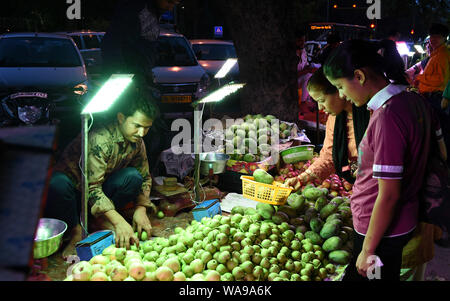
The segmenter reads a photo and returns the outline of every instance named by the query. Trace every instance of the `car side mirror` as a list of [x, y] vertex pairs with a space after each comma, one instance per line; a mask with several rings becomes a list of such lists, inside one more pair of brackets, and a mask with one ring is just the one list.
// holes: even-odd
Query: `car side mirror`
[[200, 50], [195, 53], [195, 54], [198, 60], [200, 60], [202, 56], [202, 51]]
[[87, 67], [91, 67], [95, 65], [95, 59], [93, 58], [88, 58], [84, 60], [86, 61], [85, 62]]

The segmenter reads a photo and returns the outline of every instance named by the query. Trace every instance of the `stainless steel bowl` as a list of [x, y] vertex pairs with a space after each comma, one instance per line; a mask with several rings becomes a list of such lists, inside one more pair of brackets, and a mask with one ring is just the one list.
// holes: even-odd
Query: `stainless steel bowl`
[[53, 254], [58, 250], [61, 245], [63, 235], [67, 229], [67, 224], [63, 221], [55, 219], [47, 218], [40, 218], [39, 223], [36, 235], [34, 239], [34, 247], [33, 254], [35, 259], [45, 258]]
[[211, 169], [213, 169], [213, 174], [220, 174], [224, 172], [225, 171], [226, 163], [229, 160], [230, 156], [226, 154], [220, 153], [202, 153], [198, 156], [200, 157], [200, 171], [203, 176], [205, 176], [209, 175], [210, 168]]

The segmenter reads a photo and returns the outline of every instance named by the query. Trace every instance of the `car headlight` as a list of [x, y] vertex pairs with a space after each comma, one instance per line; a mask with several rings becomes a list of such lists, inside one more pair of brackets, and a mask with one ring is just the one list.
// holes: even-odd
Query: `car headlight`
[[77, 85], [73, 88], [73, 92], [76, 94], [81, 96], [82, 95], [86, 94], [88, 90], [88, 86], [87, 86], [86, 82], [84, 82]]
[[207, 89], [210, 83], [210, 79], [208, 75], [205, 73], [201, 78], [198, 87], [198, 93], [204, 93]]

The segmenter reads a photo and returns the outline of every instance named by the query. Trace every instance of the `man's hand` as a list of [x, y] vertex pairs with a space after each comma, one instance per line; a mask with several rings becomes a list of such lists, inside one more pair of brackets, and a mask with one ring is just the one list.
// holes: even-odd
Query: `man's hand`
[[146, 211], [146, 207], [141, 206], [137, 206], [137, 207], [133, 216], [133, 229], [138, 232], [138, 236], [140, 237], [143, 230], [147, 232], [149, 238], [151, 235], [152, 227]]
[[115, 229], [116, 237], [116, 246], [119, 247], [123, 248], [130, 249], [130, 242], [131, 240], [131, 244], [135, 244], [139, 247], [139, 239], [136, 237], [132, 227], [125, 220], [123, 221], [118, 223], [114, 225]]

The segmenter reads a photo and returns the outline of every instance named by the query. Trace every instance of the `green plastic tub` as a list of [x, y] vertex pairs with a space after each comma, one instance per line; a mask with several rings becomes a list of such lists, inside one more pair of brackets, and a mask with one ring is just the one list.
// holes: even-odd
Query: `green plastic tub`
[[282, 158], [285, 163], [290, 164], [296, 163], [301, 161], [305, 161], [309, 160], [313, 158], [314, 146], [315, 145], [299, 145], [301, 146], [297, 146], [286, 149], [280, 152], [280, 154]]

